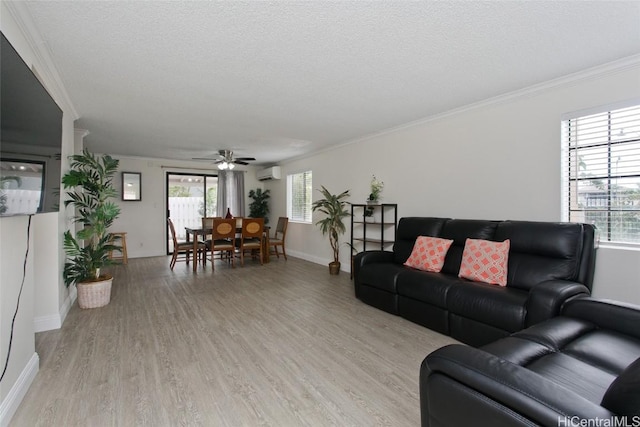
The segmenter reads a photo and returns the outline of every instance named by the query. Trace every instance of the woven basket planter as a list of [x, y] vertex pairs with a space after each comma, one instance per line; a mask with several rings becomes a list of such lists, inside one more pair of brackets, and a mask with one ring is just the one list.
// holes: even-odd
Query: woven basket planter
[[82, 309], [98, 308], [107, 305], [110, 301], [111, 290], [113, 278], [112, 276], [105, 276], [104, 280], [79, 283], [77, 285], [77, 298], [79, 306]]

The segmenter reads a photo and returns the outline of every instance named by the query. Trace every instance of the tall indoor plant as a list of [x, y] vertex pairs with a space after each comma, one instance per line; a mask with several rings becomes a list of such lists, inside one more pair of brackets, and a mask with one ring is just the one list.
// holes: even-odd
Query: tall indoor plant
[[250, 203], [249, 208], [250, 209], [249, 216], [253, 218], [264, 218], [264, 223], [268, 225], [268, 220], [269, 206], [268, 201], [270, 197], [270, 190], [268, 189], [263, 191], [259, 188], [254, 191], [250, 189], [249, 196], [253, 201]]
[[62, 177], [62, 183], [68, 197], [64, 206], [73, 206], [75, 210], [74, 222], [83, 226], [74, 237], [70, 231], [64, 233], [64, 246], [67, 256], [63, 272], [64, 283], [68, 286], [75, 284], [78, 290], [78, 303], [81, 308], [94, 308], [109, 304], [111, 290], [112, 276], [101, 273], [101, 268], [111, 263], [109, 252], [119, 247], [112, 244], [112, 237], [108, 230], [121, 211], [119, 206], [110, 200], [116, 196], [116, 190], [113, 184], [113, 179], [118, 169], [119, 161], [108, 155], [94, 155], [86, 149], [81, 153], [71, 156], [70, 170]]
[[316, 209], [326, 216], [316, 223], [320, 228], [324, 236], [328, 234], [331, 247], [333, 251], [333, 261], [329, 264], [330, 274], [339, 274], [340, 269], [339, 252], [339, 236], [345, 232], [346, 228], [343, 219], [351, 214], [346, 209], [347, 202], [343, 200], [350, 196], [349, 189], [337, 195], [332, 194], [323, 186], [320, 191], [324, 197], [312, 203], [312, 209], [315, 213]]

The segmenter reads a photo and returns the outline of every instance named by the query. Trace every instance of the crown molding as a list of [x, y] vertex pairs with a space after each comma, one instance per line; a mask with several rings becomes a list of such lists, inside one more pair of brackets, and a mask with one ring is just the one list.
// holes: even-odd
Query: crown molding
[[545, 92], [562, 86], [569, 87], [587, 81], [604, 77], [611, 74], [616, 74], [634, 68], [640, 67], [640, 54], [636, 54], [622, 59], [584, 70], [510, 92], [431, 116], [407, 123], [348, 141], [340, 145], [346, 145], [370, 139], [376, 137], [439, 120], [478, 109], [505, 103], [517, 99], [540, 95]]
[[26, 40], [32, 51], [36, 62], [38, 74], [47, 82], [48, 89], [54, 94], [57, 101], [63, 103], [63, 110], [67, 113], [71, 115], [74, 121], [78, 119], [79, 115], [74, 106], [51, 56], [49, 50], [36, 27], [31, 16], [28, 11], [26, 3], [14, 1], [5, 1], [5, 5], [10, 14]]
[[447, 111], [366, 135], [310, 153], [284, 160], [280, 163], [284, 164], [300, 160], [347, 146], [403, 130], [408, 129], [446, 118], [475, 110], [508, 102], [515, 100], [539, 95], [545, 92], [562, 86], [569, 87], [583, 82], [600, 78], [635, 68], [640, 68], [640, 54], [636, 54], [624, 58], [554, 79], [520, 89]]
[[90, 134], [90, 131], [85, 129], [79, 128], [74, 128], [74, 135], [77, 137], [82, 139]]

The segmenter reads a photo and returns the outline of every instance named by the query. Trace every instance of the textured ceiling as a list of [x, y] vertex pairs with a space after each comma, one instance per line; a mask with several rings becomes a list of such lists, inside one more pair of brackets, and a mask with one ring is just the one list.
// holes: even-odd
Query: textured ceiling
[[85, 140], [90, 149], [123, 155], [183, 159], [208, 156], [223, 148], [234, 149], [239, 155], [257, 157], [257, 164], [268, 164], [314, 151], [598, 65], [640, 53], [640, 1], [403, 2], [394, 1], [216, 2], [28, 1], [25, 6], [50, 53], [80, 118], [76, 126], [92, 132]]

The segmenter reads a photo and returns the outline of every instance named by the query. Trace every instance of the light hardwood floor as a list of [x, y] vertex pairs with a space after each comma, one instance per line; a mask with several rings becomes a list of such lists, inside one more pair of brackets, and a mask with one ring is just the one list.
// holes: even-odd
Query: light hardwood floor
[[275, 259], [264, 266], [248, 260], [244, 268], [233, 268], [217, 260], [214, 273], [209, 263], [195, 275], [187, 264], [178, 263], [173, 273], [168, 267], [169, 257], [131, 259], [127, 266], [113, 266], [114, 280], [111, 304], [101, 309], [81, 310], [75, 304], [60, 330], [36, 334], [36, 349], [40, 357], [40, 371], [10, 425], [15, 426], [247, 426], [263, 425], [278, 426], [416, 426], [420, 423], [418, 380], [420, 362], [429, 352], [455, 340], [359, 302], [355, 297], [349, 275], [329, 276], [327, 267], [289, 257], [289, 261]]

